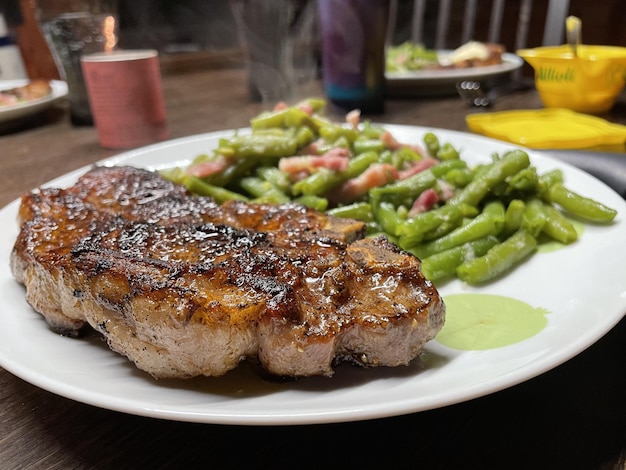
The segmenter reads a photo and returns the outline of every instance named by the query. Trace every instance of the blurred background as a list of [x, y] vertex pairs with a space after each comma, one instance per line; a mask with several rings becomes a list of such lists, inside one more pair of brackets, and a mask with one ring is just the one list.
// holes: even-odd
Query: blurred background
[[[239, 44], [233, 17], [227, 0], [119, 0], [120, 48], [153, 48], [159, 51], [163, 72], [182, 72], [186, 69], [243, 66], [242, 53]], [[15, 41], [19, 45], [30, 78], [57, 79], [58, 73], [36, 22], [34, 11], [35, 0], [0, 0], [0, 10], [4, 15]], [[626, 17], [626, 3], [622, 0], [570, 0], [570, 13], [582, 19], [585, 25], [583, 37], [583, 43], [626, 46], [626, 29], [623, 24]], [[408, 40], [413, 0], [400, 0], [398, 7], [398, 23], [393, 35], [394, 44]], [[462, 0], [452, 0], [453, 5], [459, 3], [451, 20], [450, 31], [458, 31], [458, 39], [452, 34], [446, 48], [453, 49], [461, 45], [460, 40], [463, 5]], [[485, 5], [479, 11], [477, 22], [479, 29], [476, 34], [475, 40], [486, 40], [486, 32], [481, 39], [480, 25], [487, 25], [491, 8], [491, 0], [478, 0], [479, 5]], [[529, 47], [540, 45], [543, 29], [543, 19], [533, 22], [531, 17], [529, 36]], [[506, 2], [504, 24], [515, 24], [521, 0], [510, 0]], [[515, 32], [513, 28], [509, 31], [503, 31], [503, 43], [509, 52], [514, 52]], [[543, 18], [546, 13], [546, 2], [535, 0], [532, 6], [532, 17]], [[432, 28], [437, 6], [429, 9], [433, 12]], [[428, 17], [425, 32], [428, 38]], [[433, 4], [437, 5], [438, 0], [429, 0]], [[432, 47], [426, 39], [425, 46]], [[316, 0], [292, 0], [304, 2]]]

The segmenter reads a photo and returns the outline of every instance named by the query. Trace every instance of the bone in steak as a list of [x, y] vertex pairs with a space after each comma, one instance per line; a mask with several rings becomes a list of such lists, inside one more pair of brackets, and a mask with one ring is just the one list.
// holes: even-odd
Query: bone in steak
[[11, 269], [17, 280], [26, 286], [26, 300], [43, 315], [53, 331], [76, 336], [88, 325], [103, 334], [110, 346], [156, 378], [219, 376], [234, 368], [245, 358], [256, 358], [269, 373], [280, 376], [332, 375], [334, 364], [345, 360], [365, 366], [396, 366], [410, 363], [443, 326], [445, 307], [435, 287], [421, 275], [419, 260], [382, 238], [365, 238], [362, 222], [337, 218], [297, 205], [257, 205], [233, 201], [220, 206], [208, 198], [192, 196], [184, 188], [163, 179], [158, 173], [134, 167], [94, 167], [68, 189], [44, 188], [23, 196], [19, 212], [20, 231], [11, 256]]

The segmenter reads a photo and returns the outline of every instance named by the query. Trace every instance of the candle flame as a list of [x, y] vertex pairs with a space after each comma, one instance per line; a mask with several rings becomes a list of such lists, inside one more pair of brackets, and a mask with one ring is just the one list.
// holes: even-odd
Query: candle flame
[[116, 26], [116, 20], [114, 16], [107, 16], [104, 21], [104, 33], [105, 43], [104, 48], [105, 52], [111, 52], [115, 47], [117, 43]]

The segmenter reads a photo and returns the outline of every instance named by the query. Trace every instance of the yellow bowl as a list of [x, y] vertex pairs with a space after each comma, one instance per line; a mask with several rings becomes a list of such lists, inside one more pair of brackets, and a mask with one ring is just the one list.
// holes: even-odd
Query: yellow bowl
[[576, 57], [569, 45], [562, 45], [518, 50], [517, 54], [525, 60], [533, 67], [535, 74], [535, 84], [544, 106], [550, 108], [565, 108], [579, 112], [597, 114], [610, 110], [624, 87], [626, 76], [626, 47], [611, 46], [580, 45]]

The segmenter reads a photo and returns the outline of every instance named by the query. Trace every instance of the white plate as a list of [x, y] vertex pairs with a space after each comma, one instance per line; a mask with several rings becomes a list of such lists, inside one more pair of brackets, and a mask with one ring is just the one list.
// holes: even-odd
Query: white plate
[[[431, 90], [440, 91], [455, 91], [455, 84], [460, 81], [467, 80], [475, 80], [480, 81], [497, 77], [511, 72], [521, 67], [524, 62], [521, 58], [514, 54], [510, 53], [505, 53], [502, 57], [503, 60], [501, 64], [481, 67], [475, 67], [460, 69], [422, 70], [403, 72], [386, 72], [387, 83], [390, 91], [399, 90], [409, 92], [412, 90], [416, 93], [426, 93]], [[452, 51], [444, 51], [444, 53], [448, 53]]]
[[[36, 100], [17, 103], [12, 105], [0, 106], [0, 123], [10, 121], [35, 114], [44, 110], [60, 99], [66, 96], [68, 92], [67, 82], [54, 80], [49, 83], [52, 89], [51, 94]], [[29, 83], [29, 80], [6, 80], [0, 81], [0, 91], [10, 89], [16, 87], [23, 86]]]
[[[0, 365], [10, 372], [39, 387], [84, 403], [138, 415], [192, 422], [262, 425], [301, 424], [352, 421], [411, 413], [445, 406], [488, 394], [512, 386], [549, 370], [578, 354], [608, 332], [626, 313], [626, 284], [624, 280], [626, 225], [626, 202], [604, 184], [587, 173], [548, 157], [529, 152], [539, 172], [561, 167], [568, 186], [590, 195], [617, 209], [619, 213], [614, 224], [602, 227], [587, 226], [580, 241], [568, 248], [536, 255], [509, 275], [485, 287], [473, 288], [454, 281], [440, 287], [444, 297], [453, 293], [482, 292], [505, 295], [548, 310], [546, 327], [533, 337], [509, 346], [480, 351], [464, 351], [448, 348], [434, 340], [428, 344], [422, 358], [408, 367], [368, 370], [348, 365], [339, 366], [333, 378], [319, 377], [284, 383], [272, 383], [258, 377], [249, 365], [245, 365], [221, 378], [155, 381], [112, 351], [98, 338], [73, 339], [60, 336], [48, 330], [43, 319], [25, 303], [23, 287], [14, 280], [9, 269], [9, 253], [17, 233], [15, 220], [18, 202], [14, 202], [0, 211], [0, 269]], [[179, 164], [211, 149], [220, 137], [233, 135], [231, 131], [201, 135], [162, 143], [121, 154], [104, 162], [156, 168]], [[474, 135], [435, 129], [438, 136], [457, 145], [468, 162], [488, 161], [492, 153], [511, 149], [512, 145]], [[424, 132], [431, 129], [389, 125], [389, 129], [402, 141], [420, 142]], [[83, 169], [54, 180], [51, 185], [70, 185]]]

